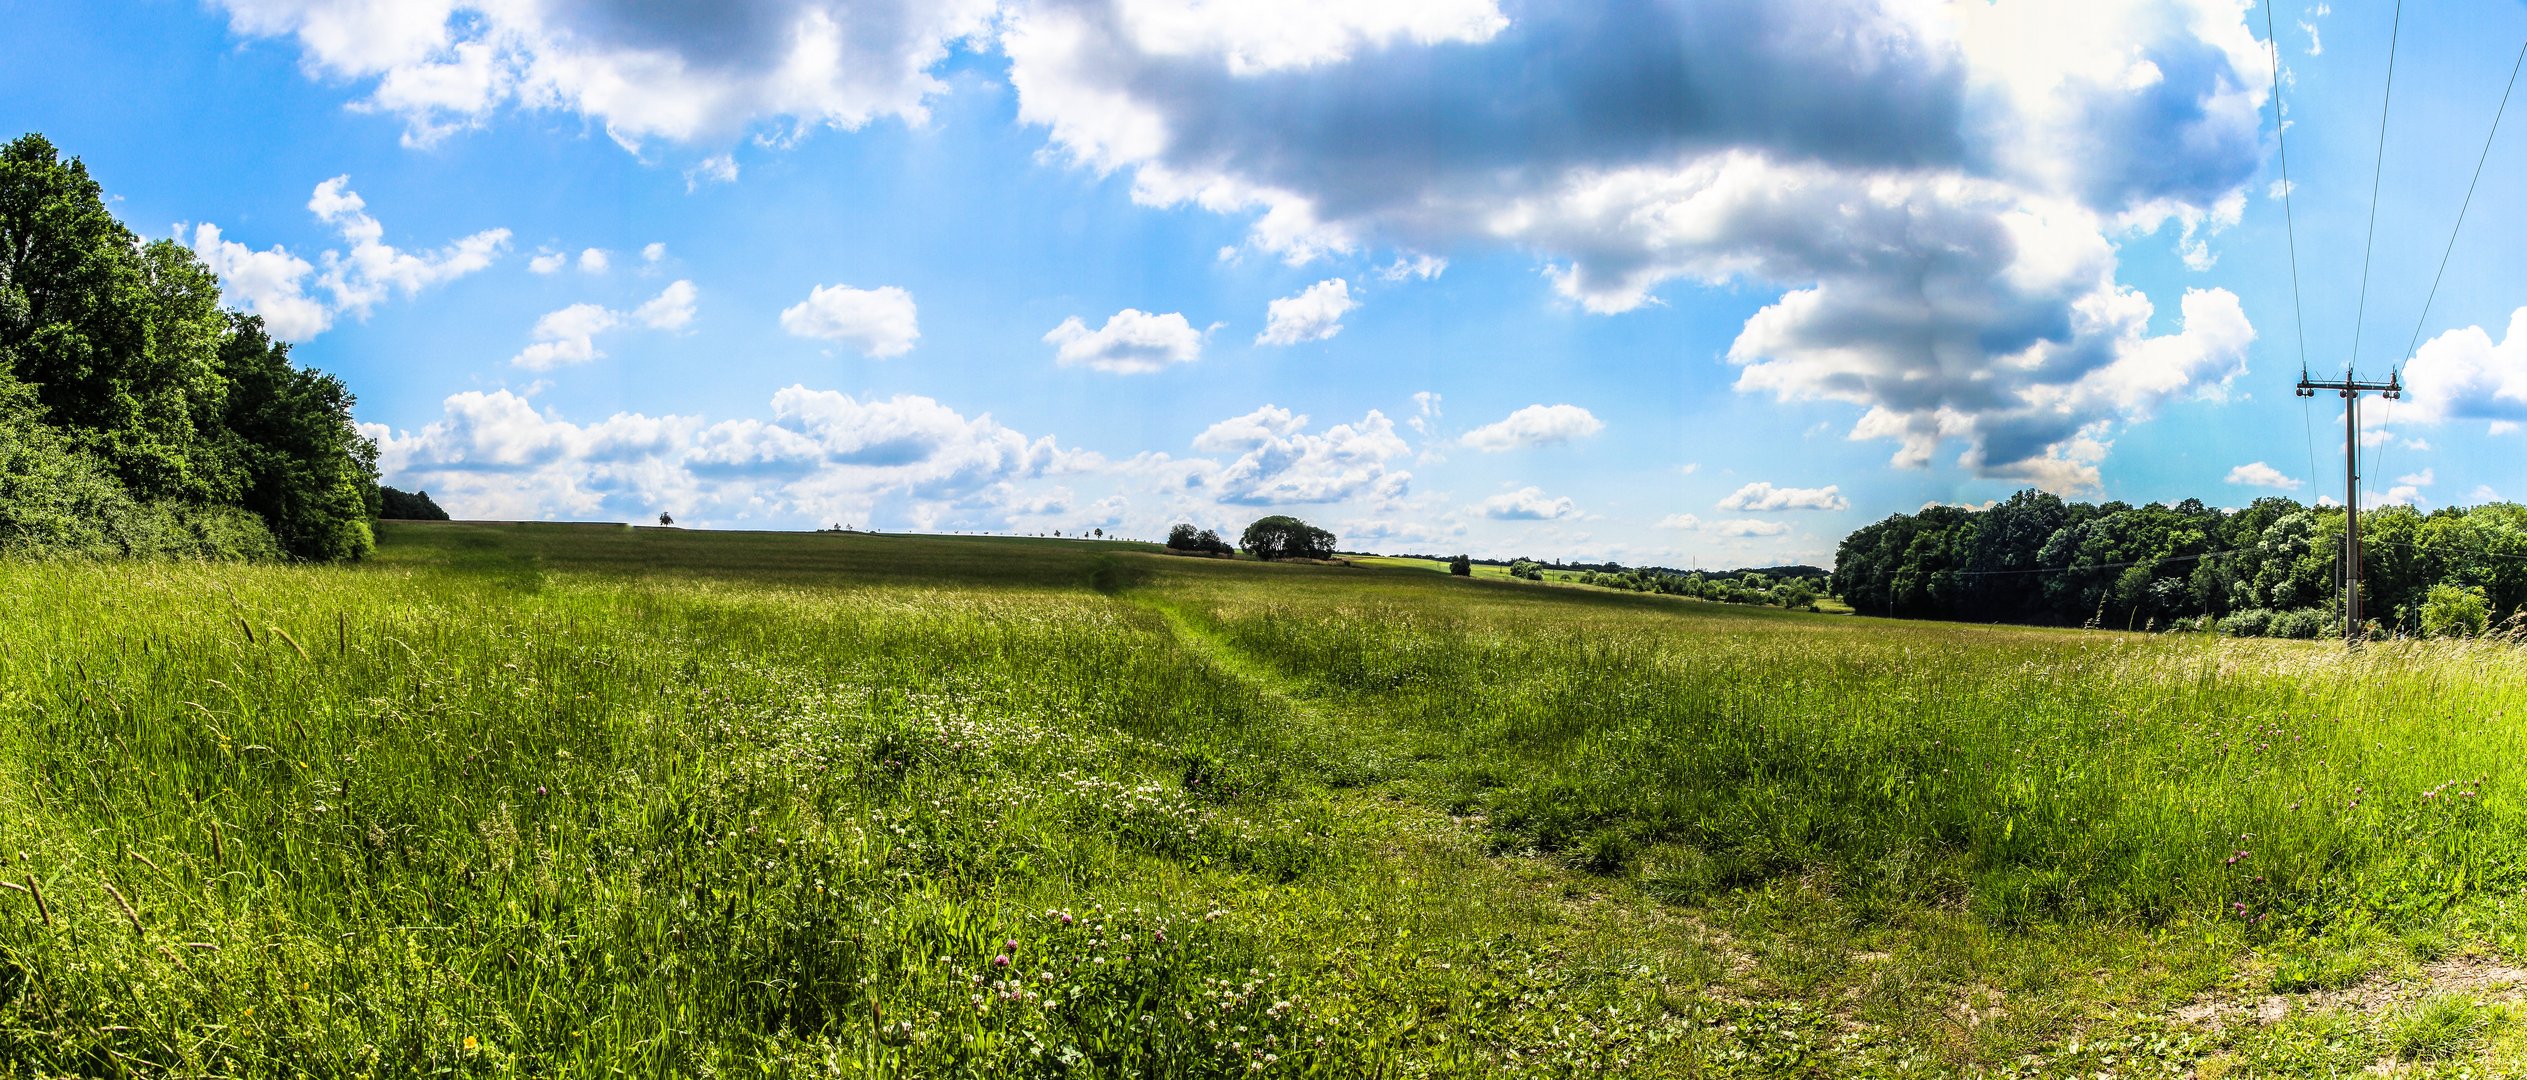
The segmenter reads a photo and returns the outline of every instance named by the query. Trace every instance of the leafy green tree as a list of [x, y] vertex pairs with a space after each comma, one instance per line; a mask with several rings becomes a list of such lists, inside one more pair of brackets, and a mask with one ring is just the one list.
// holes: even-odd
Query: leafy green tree
[[227, 501], [236, 497], [240, 478], [214, 447], [226, 389], [217, 369], [219, 348], [227, 329], [216, 278], [183, 246], [167, 239], [144, 245], [109, 212], [101, 188], [76, 158], [66, 162], [41, 135], [25, 135], [0, 148], [0, 294], [0, 363], [35, 390], [46, 420], [101, 457], [137, 497]]
[[297, 558], [326, 560], [363, 557], [375, 546], [368, 522], [379, 512], [375, 445], [357, 432], [350, 413], [354, 398], [338, 377], [292, 365], [288, 345], [269, 338], [259, 317], [237, 314], [219, 351], [220, 371], [228, 386], [227, 406], [222, 417], [225, 439], [218, 458], [232, 463], [242, 482], [238, 503], [264, 518], [285, 551]]
[[2420, 613], [2420, 623], [2424, 634], [2431, 637], [2469, 637], [2481, 635], [2489, 626], [2491, 606], [2481, 587], [2435, 584], [2428, 589]]
[[1470, 557], [1464, 554], [1460, 554], [1449, 561], [1448, 568], [1449, 573], [1454, 576], [1472, 576], [1472, 566]]
[[1199, 529], [1188, 523], [1180, 523], [1171, 528], [1166, 544], [1169, 549], [1196, 553], [1225, 555], [1233, 553], [1233, 549], [1213, 530]]
[[[442, 521], [449, 520], [449, 515], [433, 501], [426, 491], [406, 492], [390, 487], [380, 487], [380, 518], [390, 520], [425, 520]], [[842, 527], [837, 523], [831, 531], [840, 532]]]
[[1514, 560], [1509, 569], [1509, 574], [1513, 579], [1540, 581], [1543, 579], [1543, 568], [1541, 564], [1525, 559]]
[[1334, 555], [1336, 539], [1332, 533], [1286, 515], [1271, 515], [1252, 522], [1242, 534], [1239, 547], [1260, 559], [1304, 558], [1325, 559]]

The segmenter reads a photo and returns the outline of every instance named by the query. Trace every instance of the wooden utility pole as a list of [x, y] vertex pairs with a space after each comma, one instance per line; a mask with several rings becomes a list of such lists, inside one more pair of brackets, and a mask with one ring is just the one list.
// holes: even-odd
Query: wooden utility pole
[[2357, 648], [2363, 636], [2361, 589], [2362, 575], [2362, 550], [2359, 538], [2359, 461], [2358, 401], [2361, 393], [2374, 392], [2389, 400], [2401, 398], [2400, 373], [2393, 373], [2385, 383], [2358, 381], [2349, 369], [2341, 381], [2313, 381], [2304, 373], [2295, 390], [2298, 397], [2313, 398], [2319, 390], [2336, 391], [2344, 401], [2346, 466], [2344, 573], [2345, 618], [2344, 633], [2346, 644]]

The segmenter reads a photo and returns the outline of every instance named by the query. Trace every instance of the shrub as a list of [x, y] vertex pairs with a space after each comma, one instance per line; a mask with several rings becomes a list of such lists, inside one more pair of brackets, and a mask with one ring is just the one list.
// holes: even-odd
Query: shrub
[[2481, 587], [2438, 584], [2430, 587], [2419, 615], [2423, 633], [2430, 637], [2473, 637], [2484, 633], [2490, 622], [2490, 603]]
[[2216, 627], [2221, 634], [2234, 637], [2254, 637], [2264, 635], [2274, 616], [2270, 610], [2261, 608], [2240, 609], [2217, 621]]
[[2302, 608], [2274, 614], [2266, 630], [2266, 634], [2275, 638], [2312, 639], [2324, 636], [2334, 628], [2336, 620], [2325, 611], [2312, 608]]
[[106, 558], [126, 556], [224, 560], [276, 559], [281, 553], [272, 533], [256, 515], [235, 507], [195, 505], [175, 500], [142, 501], [133, 497], [101, 460], [72, 446], [63, 434], [33, 419], [33, 412], [0, 403], [0, 554], [23, 558]]
[[1543, 567], [1539, 564], [1529, 560], [1521, 559], [1514, 561], [1509, 570], [1510, 576], [1517, 579], [1541, 581], [1543, 577]]
[[1458, 576], [1471, 576], [1472, 566], [1469, 556], [1461, 554], [1449, 560], [1448, 570], [1451, 575]]

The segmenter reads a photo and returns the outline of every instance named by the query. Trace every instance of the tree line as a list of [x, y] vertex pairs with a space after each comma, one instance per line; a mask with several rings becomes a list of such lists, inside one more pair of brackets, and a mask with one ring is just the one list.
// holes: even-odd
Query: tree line
[[[1904, 617], [2141, 629], [2212, 629], [2243, 636], [2316, 637], [2340, 628], [2344, 511], [2272, 496], [2231, 511], [2190, 499], [2172, 505], [2070, 502], [2030, 489], [1982, 509], [1938, 505], [1890, 517], [1848, 535], [1839, 547], [1830, 587], [1861, 613]], [[2527, 606], [2527, 506], [2495, 503], [2425, 512], [2404, 505], [2363, 512], [2364, 608], [2373, 634], [2474, 634], [2520, 617]]]
[[66, 160], [44, 136], [29, 133], [0, 148], [0, 550], [19, 555], [167, 555], [220, 558], [354, 559], [370, 552], [380, 503], [375, 446], [352, 425], [353, 395], [338, 378], [293, 364], [288, 343], [272, 339], [259, 318], [223, 308], [218, 279], [189, 248], [173, 240], [144, 241], [113, 216], [100, 186], [76, 157]]

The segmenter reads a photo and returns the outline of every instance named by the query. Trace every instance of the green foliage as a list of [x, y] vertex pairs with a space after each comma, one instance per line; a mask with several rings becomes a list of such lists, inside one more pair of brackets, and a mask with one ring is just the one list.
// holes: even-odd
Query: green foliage
[[1471, 577], [1472, 573], [1472, 563], [1469, 556], [1460, 553], [1448, 561], [1448, 572], [1453, 576]]
[[1244, 530], [1239, 545], [1246, 552], [1266, 561], [1287, 558], [1329, 559], [1335, 554], [1336, 539], [1334, 534], [1289, 516], [1273, 515], [1256, 520]]
[[[380, 519], [391, 520], [448, 521], [450, 516], [432, 500], [426, 491], [405, 492], [390, 486], [380, 486]], [[837, 526], [833, 531], [843, 531]]]
[[30, 392], [0, 375], [0, 555], [23, 559], [134, 557], [230, 560], [273, 558], [281, 554], [273, 537], [257, 517], [232, 507], [206, 506], [173, 500], [137, 500], [104, 463], [51, 427], [36, 421]]
[[[2114, 629], [2199, 625], [2205, 618], [2229, 634], [2316, 637], [2340, 631], [2337, 576], [2344, 523], [2342, 511], [2266, 497], [2238, 511], [2223, 511], [2190, 499], [2176, 504], [2068, 503], [2039, 492], [2025, 491], [1984, 511], [1936, 506], [1890, 517], [1847, 536], [1839, 548], [1831, 588], [1863, 613], [1911, 617], [2099, 626]], [[2485, 622], [2527, 606], [2527, 507], [2498, 503], [2422, 513], [2409, 507], [2385, 507], [2363, 516], [2365, 587], [2369, 611], [2406, 613], [2383, 630], [2399, 634], [2430, 633], [2418, 620], [2433, 586], [2475, 586], [2486, 602]]]
[[2481, 586], [2436, 584], [2428, 590], [2419, 618], [2422, 632], [2429, 637], [2472, 637], [2484, 634], [2490, 622], [2490, 604]]
[[1519, 559], [1512, 563], [1508, 572], [1513, 579], [1539, 581], [1543, 579], [1543, 568], [1541, 564], [1525, 559]]
[[[192, 252], [172, 240], [141, 242], [109, 212], [103, 192], [76, 158], [66, 162], [44, 137], [28, 134], [0, 148], [0, 371], [29, 392], [9, 406], [14, 426], [41, 425], [59, 433], [59, 448], [81, 454], [75, 496], [21, 489], [36, 505], [1, 512], [27, 523], [0, 538], [13, 551], [44, 554], [155, 553], [277, 548], [290, 556], [318, 560], [356, 558], [369, 552], [376, 451], [350, 424], [351, 396], [337, 379], [291, 365], [286, 345], [269, 340], [259, 320], [222, 311], [217, 280]], [[135, 505], [154, 508], [127, 518], [118, 544], [99, 542], [95, 526], [57, 527], [63, 498], [103, 499], [87, 481], [99, 479], [118, 485]], [[238, 529], [230, 509], [247, 510], [261, 522], [256, 531]]]
[[1188, 523], [1179, 523], [1172, 528], [1166, 541], [1166, 547], [1174, 551], [1211, 555], [1234, 555], [1234, 549], [1213, 530], [1199, 529]]

